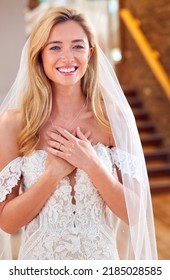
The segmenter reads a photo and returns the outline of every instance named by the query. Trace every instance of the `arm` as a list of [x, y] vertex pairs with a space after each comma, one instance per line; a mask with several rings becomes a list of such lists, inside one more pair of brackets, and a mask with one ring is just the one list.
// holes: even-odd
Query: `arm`
[[113, 175], [109, 173], [103, 164], [98, 158], [97, 160], [93, 159], [86, 170], [87, 173], [91, 179], [93, 183], [108, 206], [118, 217], [128, 224], [128, 218], [126, 206], [124, 193], [123, 186]]
[[5, 231], [9, 233], [13, 233], [36, 217], [50, 196], [54, 191], [59, 182], [59, 179], [52, 177], [46, 170], [44, 173], [38, 181], [38, 182], [33, 185], [28, 191], [20, 195], [19, 194], [19, 184], [13, 188], [12, 193], [8, 195], [6, 200], [0, 204], [0, 227]]
[[[44, 173], [41, 177], [28, 191], [20, 195], [19, 194], [20, 180], [17, 185], [13, 187], [11, 194], [7, 195], [6, 199], [0, 205], [0, 227], [5, 231], [9, 233], [13, 233], [21, 227], [26, 224], [30, 221], [39, 213], [46, 202], [51, 195], [54, 191], [59, 182], [62, 178], [70, 173], [74, 168], [72, 165], [61, 159], [55, 157], [49, 154], [46, 161], [46, 165]], [[17, 144], [17, 138], [21, 128], [20, 113], [15, 111], [11, 111], [4, 114], [0, 119], [0, 171], [10, 162], [15, 158], [19, 156], [19, 152]], [[58, 171], [56, 175], [56, 170]]]

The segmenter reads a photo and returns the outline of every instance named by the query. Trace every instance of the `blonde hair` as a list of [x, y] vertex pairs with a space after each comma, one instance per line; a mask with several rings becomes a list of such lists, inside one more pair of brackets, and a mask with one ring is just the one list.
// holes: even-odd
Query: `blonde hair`
[[60, 7], [61, 8], [56, 8], [44, 15], [32, 31], [29, 39], [28, 60], [28, 86], [21, 101], [21, 107], [23, 127], [18, 139], [19, 149], [21, 154], [26, 155], [30, 154], [36, 147], [39, 141], [39, 130], [45, 123], [49, 117], [52, 109], [52, 94], [50, 82], [44, 72], [41, 59], [41, 52], [47, 41], [51, 30], [54, 25], [71, 20], [77, 22], [83, 29], [86, 34], [89, 41], [89, 47], [94, 49], [85, 74], [81, 82], [82, 90], [86, 96], [91, 102], [93, 112], [100, 124], [106, 128], [110, 129], [109, 123], [104, 114], [101, 95], [98, 82], [98, 57], [96, 43], [95, 33], [85, 16], [70, 8]]

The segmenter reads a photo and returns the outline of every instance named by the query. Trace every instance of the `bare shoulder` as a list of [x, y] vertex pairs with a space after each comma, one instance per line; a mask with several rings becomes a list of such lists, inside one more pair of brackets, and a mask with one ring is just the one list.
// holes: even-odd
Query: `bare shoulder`
[[6, 111], [0, 116], [0, 126], [3, 130], [4, 126], [8, 125], [10, 130], [11, 127], [12, 129], [16, 129], [20, 127], [21, 127], [21, 112], [19, 110], [15, 109], [10, 109]]
[[21, 115], [20, 110], [16, 110], [12, 109], [14, 110], [7, 110], [0, 118], [0, 168], [4, 166], [5, 166], [5, 164], [12, 160], [19, 155], [19, 151], [17, 143], [18, 136], [22, 128]]
[[15, 137], [17, 137], [21, 130], [22, 126], [21, 118], [21, 114], [19, 110], [11, 109], [13, 110], [7, 110], [0, 118], [0, 140], [2, 139], [7, 140], [11, 136], [13, 141]]

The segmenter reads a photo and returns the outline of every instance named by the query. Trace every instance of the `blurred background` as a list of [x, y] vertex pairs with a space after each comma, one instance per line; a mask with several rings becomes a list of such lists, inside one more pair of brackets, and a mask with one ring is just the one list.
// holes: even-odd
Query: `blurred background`
[[[55, 6], [59, 6], [64, 5], [72, 7], [84, 12], [89, 18], [95, 27], [99, 44], [108, 57], [116, 72], [121, 85], [135, 116], [143, 147], [146, 160], [151, 190], [155, 223], [159, 259], [170, 259], [170, 61], [169, 57], [170, 49], [170, 4], [169, 0], [140, 0], [136, 1], [132, 0], [112, 0], [104, 1], [100, 0], [96, 1], [91, 0], [55, 0], [51, 1], [35, 0], [1, 0], [0, 19], [0, 36], [1, 40], [0, 47], [0, 104], [9, 89], [16, 75], [17, 70], [19, 66], [19, 61], [22, 48], [32, 28], [39, 18], [48, 10]], [[13, 249], [13, 258], [17, 259], [18, 245], [20, 233], [16, 233], [12, 239]]]

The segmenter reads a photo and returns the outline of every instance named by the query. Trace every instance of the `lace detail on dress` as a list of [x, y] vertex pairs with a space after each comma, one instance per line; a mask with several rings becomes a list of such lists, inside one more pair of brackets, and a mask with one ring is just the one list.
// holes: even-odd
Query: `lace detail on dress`
[[[87, 174], [82, 169], [77, 169], [75, 177], [74, 195], [76, 204], [72, 204], [72, 189], [69, 177], [63, 178], [52, 195], [48, 200], [37, 217], [30, 222], [26, 227], [20, 252], [19, 259], [85, 259], [119, 259], [115, 241], [114, 230], [109, 223], [108, 214], [108, 208]], [[23, 171], [25, 189], [28, 189], [41, 175], [44, 170], [47, 153], [43, 151], [36, 151], [30, 156], [24, 158]], [[109, 172], [113, 172], [111, 159], [109, 149], [102, 144], [94, 145], [97, 154]]]
[[[29, 223], [25, 227], [20, 251], [19, 255], [19, 259], [66, 259], [110, 259], [114, 260], [119, 258], [116, 244], [114, 228], [110, 218], [113, 214], [88, 176], [83, 170], [77, 168], [75, 176], [74, 194], [75, 204], [72, 203], [72, 187], [68, 176], [62, 179], [51, 196], [46, 203], [39, 214]], [[16, 159], [7, 166], [0, 174], [1, 185], [0, 192], [2, 201], [5, 197], [17, 183], [22, 173], [23, 182], [23, 191], [27, 191], [42, 175], [44, 171], [47, 156], [47, 152], [40, 150], [36, 150], [30, 156]], [[115, 167], [116, 166], [124, 173], [138, 179], [140, 176], [137, 171], [138, 162], [136, 157], [128, 154], [121, 150], [116, 148], [110, 149], [99, 143], [94, 148], [98, 156], [107, 170], [117, 178]]]
[[12, 188], [16, 186], [21, 176], [22, 162], [22, 157], [17, 157], [17, 158], [10, 162], [0, 173], [0, 202], [4, 201], [6, 198], [7, 194], [11, 193], [12, 192]]
[[[23, 159], [22, 173], [23, 175], [23, 183], [26, 189], [27, 189], [37, 181], [43, 173], [45, 167], [45, 163], [47, 156], [47, 152], [46, 152], [43, 150], [36, 150], [29, 156], [24, 156]], [[29, 173], [28, 171], [29, 169]]]
[[141, 177], [139, 165], [140, 163], [135, 155], [129, 154], [118, 148], [113, 148], [109, 151], [111, 151], [111, 156], [113, 164], [115, 164], [119, 169], [122, 173], [123, 174], [127, 174], [131, 177], [135, 178], [139, 181], [137, 182], [141, 182]]

